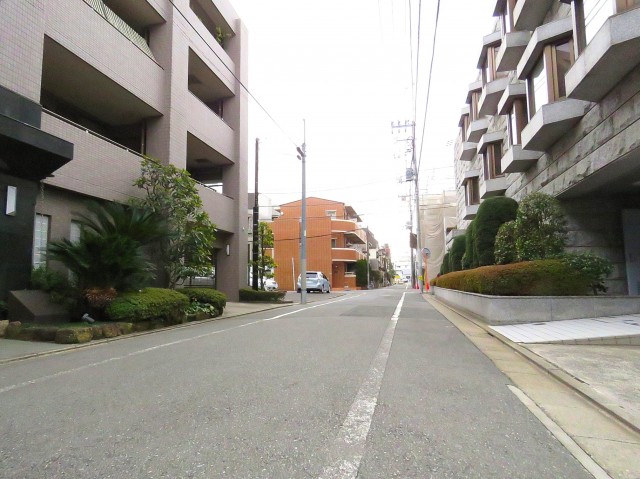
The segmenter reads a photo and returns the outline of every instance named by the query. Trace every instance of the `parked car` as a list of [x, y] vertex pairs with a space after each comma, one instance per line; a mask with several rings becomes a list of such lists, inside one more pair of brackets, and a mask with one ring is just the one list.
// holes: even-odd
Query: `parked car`
[[[316, 271], [308, 271], [306, 274], [306, 291], [308, 292], [315, 291], [323, 293], [330, 293], [331, 287], [328, 279], [322, 272]], [[301, 275], [299, 275], [297, 282], [297, 292], [300, 293], [301, 291]]]
[[264, 281], [264, 287], [266, 291], [273, 291], [278, 290], [279, 286], [275, 279], [273, 278], [265, 278]]

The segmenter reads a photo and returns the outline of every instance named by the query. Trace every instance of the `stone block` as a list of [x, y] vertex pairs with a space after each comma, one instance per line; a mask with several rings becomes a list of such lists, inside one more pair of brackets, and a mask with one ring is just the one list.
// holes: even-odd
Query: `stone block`
[[118, 322], [120, 323], [116, 323], [122, 335], [129, 334], [133, 332], [133, 323]]
[[52, 342], [55, 341], [56, 335], [59, 328], [53, 327], [33, 327], [32, 330], [33, 340], [38, 341]]
[[61, 344], [76, 344], [90, 342], [93, 338], [92, 327], [83, 327], [81, 328], [68, 328], [58, 329], [55, 339], [55, 342]]
[[7, 320], [0, 320], [0, 337], [4, 337], [5, 333], [6, 330], [9, 324], [9, 321]]
[[63, 305], [51, 302], [48, 293], [38, 290], [21, 290], [9, 292], [7, 303], [10, 321], [19, 321], [44, 324], [63, 323], [69, 321], [69, 313]]
[[121, 333], [118, 324], [113, 323], [115, 324], [106, 324], [102, 326], [102, 329], [103, 337], [108, 338], [112, 338], [120, 335]]

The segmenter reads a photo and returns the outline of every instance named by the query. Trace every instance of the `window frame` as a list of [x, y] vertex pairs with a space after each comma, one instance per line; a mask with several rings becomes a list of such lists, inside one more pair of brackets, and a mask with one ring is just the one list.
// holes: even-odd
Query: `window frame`
[[[47, 267], [48, 261], [46, 250], [49, 242], [51, 226], [51, 215], [36, 213], [34, 217], [34, 229], [32, 247], [33, 248], [32, 255], [32, 267], [35, 269], [41, 267]], [[38, 232], [44, 231], [41, 226], [39, 229], [38, 220], [46, 220], [46, 225], [44, 239], [44, 245], [42, 236], [38, 237]]]
[[502, 145], [502, 141], [487, 143], [486, 149], [482, 152], [483, 162], [483, 167], [485, 180], [496, 179], [504, 176], [505, 175], [502, 169], [501, 161], [503, 157]]
[[479, 178], [478, 176], [474, 176], [465, 179], [464, 183], [465, 191], [465, 205], [468, 206], [476, 205], [480, 203]]
[[[519, 97], [514, 99], [511, 108], [507, 114], [507, 127], [509, 143], [510, 146], [521, 145], [522, 141], [521, 135], [523, 130], [528, 123], [528, 117], [526, 97]], [[514, 129], [514, 124], [515, 126], [515, 132]]]

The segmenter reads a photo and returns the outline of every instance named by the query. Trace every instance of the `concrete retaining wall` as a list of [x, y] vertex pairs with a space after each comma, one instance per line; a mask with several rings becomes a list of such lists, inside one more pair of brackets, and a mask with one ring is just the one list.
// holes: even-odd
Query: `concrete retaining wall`
[[615, 316], [631, 314], [640, 314], [640, 296], [571, 296], [567, 297], [551, 296], [547, 297], [535, 296], [493, 296], [464, 292], [441, 288], [433, 287], [434, 294], [440, 300], [458, 309], [478, 315], [488, 324], [493, 325], [512, 324], [598, 317]]

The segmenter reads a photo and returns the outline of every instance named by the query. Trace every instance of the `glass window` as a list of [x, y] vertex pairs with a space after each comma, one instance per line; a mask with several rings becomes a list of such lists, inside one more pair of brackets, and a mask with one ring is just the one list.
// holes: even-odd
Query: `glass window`
[[593, 38], [598, 31], [610, 16], [614, 14], [614, 5], [613, 0], [583, 0], [583, 4], [585, 20], [585, 29], [586, 43], [588, 44]]
[[565, 76], [573, 63], [573, 43], [571, 39], [555, 46], [553, 50], [555, 54], [554, 62], [555, 72], [554, 70], [555, 90], [555, 100], [566, 97]]
[[537, 63], [532, 71], [529, 81], [531, 94], [530, 98], [532, 102], [531, 109], [532, 114], [534, 113], [542, 106], [549, 103], [549, 99], [547, 79], [547, 71], [545, 67], [544, 55]]
[[511, 146], [521, 144], [521, 133], [527, 123], [526, 105], [523, 98], [519, 98], [514, 101], [512, 107], [508, 114], [508, 119], [507, 126], [508, 128], [509, 142]]
[[471, 102], [470, 106], [471, 116], [470, 120], [473, 121], [479, 119], [479, 110], [478, 105], [479, 99], [481, 92], [479, 91], [474, 91], [471, 96]]
[[77, 243], [80, 239], [80, 235], [81, 231], [80, 224], [78, 221], [74, 221], [72, 220], [70, 225], [70, 229], [69, 240], [73, 243]]
[[46, 267], [46, 251], [48, 243], [50, 217], [46, 215], [37, 214], [35, 215], [34, 230], [33, 255], [33, 268]]
[[465, 185], [465, 202], [467, 206], [471, 205], [480, 204], [479, 191], [479, 177], [473, 177], [466, 180]]
[[502, 152], [502, 142], [490, 143], [483, 154], [484, 174], [486, 179], [494, 179], [503, 175], [501, 166]]
[[326, 215], [332, 218], [336, 218], [337, 216], [337, 210], [326, 210]]
[[337, 240], [336, 238], [332, 238], [331, 241], [331, 247], [333, 248], [337, 248]]

